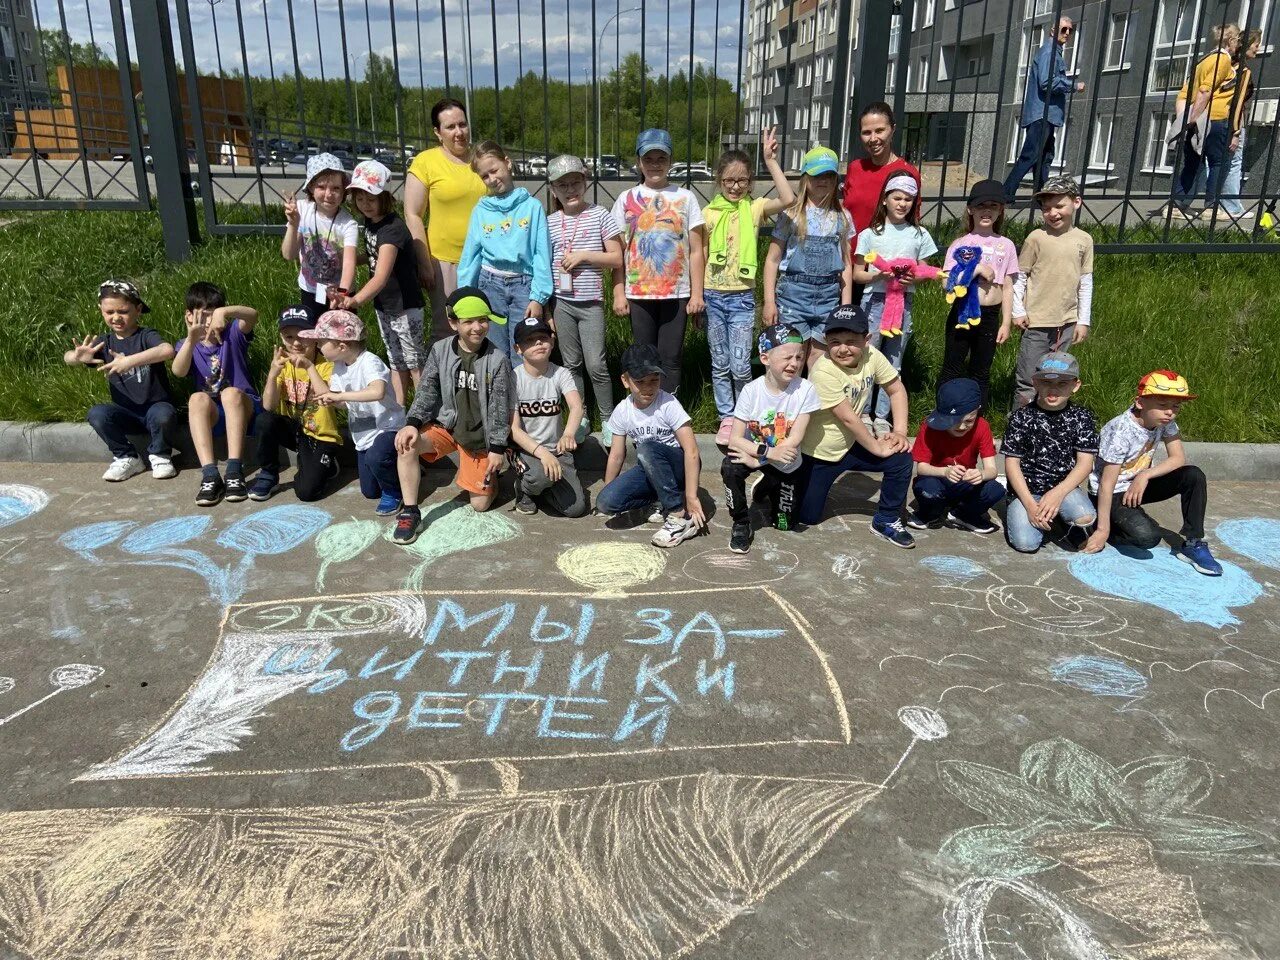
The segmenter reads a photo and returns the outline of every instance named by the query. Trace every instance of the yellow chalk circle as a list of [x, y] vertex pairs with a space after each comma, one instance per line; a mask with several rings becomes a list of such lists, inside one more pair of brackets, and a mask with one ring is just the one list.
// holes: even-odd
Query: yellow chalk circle
[[622, 543], [597, 543], [572, 548], [561, 553], [557, 559], [557, 566], [564, 575], [581, 585], [606, 595], [622, 595], [627, 588], [647, 583], [657, 578], [665, 571], [666, 558], [659, 549], [646, 545]]

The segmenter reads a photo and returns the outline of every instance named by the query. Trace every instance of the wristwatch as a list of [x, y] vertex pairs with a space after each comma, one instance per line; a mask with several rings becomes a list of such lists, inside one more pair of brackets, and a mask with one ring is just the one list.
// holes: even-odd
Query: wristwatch
[[768, 447], [766, 443], [760, 443], [757, 447], [756, 454], [757, 458], [762, 466], [767, 461]]

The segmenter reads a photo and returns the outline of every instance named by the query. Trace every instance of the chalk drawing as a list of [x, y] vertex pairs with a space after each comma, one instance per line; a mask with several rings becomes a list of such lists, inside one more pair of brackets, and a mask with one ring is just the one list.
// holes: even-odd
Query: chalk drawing
[[1215, 531], [1216, 539], [1231, 550], [1256, 562], [1280, 570], [1280, 520], [1254, 517], [1232, 519], [1219, 524]]
[[855, 556], [843, 554], [833, 556], [832, 573], [842, 580], [859, 584], [863, 583], [865, 579], [859, 572], [862, 566], [862, 560]]
[[921, 741], [930, 742], [945, 738], [949, 732], [948, 726], [941, 714], [931, 708], [918, 706], [906, 706], [899, 709], [898, 720], [912, 732], [912, 739], [894, 767], [881, 784], [882, 788], [888, 785], [899, 771], [910, 755], [917, 743]]
[[879, 663], [879, 669], [883, 670], [886, 663], [896, 659], [909, 659], [918, 660], [941, 668], [950, 659], [963, 659], [972, 660], [982, 663], [987, 663], [988, 661], [976, 655], [957, 653], [946, 655], [938, 660], [931, 660], [917, 655], [905, 654], [896, 654], [885, 657]]
[[752, 583], [760, 584], [782, 580], [795, 569], [799, 561], [797, 555], [789, 551], [758, 544], [756, 549], [746, 554], [735, 553], [727, 549], [717, 549], [707, 550], [695, 555], [685, 562], [683, 569], [685, 575], [701, 583], [717, 585], [742, 585]]
[[[440, 558], [456, 553], [478, 549], [513, 539], [521, 533], [520, 528], [510, 519], [497, 512], [478, 513], [466, 505], [454, 499], [429, 509], [423, 516], [424, 529], [414, 543], [401, 549], [419, 558], [419, 562], [404, 580], [403, 589], [407, 591], [423, 589], [426, 572]], [[388, 527], [385, 536], [390, 541], [393, 530]]]
[[47, 493], [40, 488], [19, 484], [0, 484], [0, 528], [13, 524], [43, 510], [47, 505], [49, 498]]
[[[946, 908], [945, 920], [949, 960], [993, 960], [1002, 955], [990, 950], [994, 938], [989, 935], [987, 915], [994, 897], [1002, 893], [1012, 894], [1030, 905], [1041, 920], [1048, 920], [1051, 927], [1060, 933], [1069, 956], [1078, 960], [1111, 960], [1115, 955], [1093, 932], [1089, 926], [1061, 900], [1033, 883], [1016, 879], [990, 878], [974, 878], [963, 884], [952, 897]], [[1029, 955], [1019, 949], [1024, 958]]]
[[[49, 682], [54, 688], [51, 692], [7, 716], [0, 719], [0, 726], [6, 725], [19, 717], [40, 706], [63, 692], [80, 688], [93, 683], [104, 673], [103, 668], [93, 665], [72, 663], [55, 668], [49, 676]], [[0, 684], [0, 692], [4, 692], [3, 684]], [[12, 689], [12, 679], [9, 687]]]
[[938, 696], [938, 703], [940, 704], [944, 701], [947, 694], [953, 691], [964, 690], [972, 690], [979, 694], [985, 694], [1004, 686], [1004, 684], [996, 684], [981, 688], [975, 686], [962, 684], [948, 687]]
[[98, 522], [77, 527], [60, 535], [59, 544], [76, 553], [89, 562], [97, 564], [104, 562], [97, 556], [96, 551], [113, 543], [136, 525], [133, 521], [118, 520]]
[[14, 679], [10, 677], [0, 677], [0, 695], [6, 694], [14, 689], [15, 685]]
[[1210, 695], [1215, 693], [1232, 694], [1245, 701], [1258, 710], [1265, 710], [1267, 700], [1272, 694], [1280, 692], [1280, 687], [1269, 690], [1256, 700], [1233, 688], [1216, 687], [1207, 691], [1203, 698], [1203, 704], [1206, 714], [1209, 714], [1209, 701]]
[[322, 592], [325, 588], [325, 575], [330, 565], [347, 562], [358, 556], [376, 541], [386, 524], [371, 520], [359, 520], [354, 517], [350, 520], [330, 525], [318, 534], [313, 544], [320, 561], [316, 576], [316, 590]]
[[954, 603], [932, 601], [933, 605], [977, 612], [987, 612], [1008, 623], [1057, 636], [1100, 637], [1117, 633], [1129, 625], [1126, 619], [1096, 598], [1077, 596], [1055, 588], [1032, 584], [1015, 584], [1002, 583], [987, 587], [942, 586], [942, 590], [956, 591], [966, 595], [962, 602]]
[[569, 579], [602, 597], [623, 596], [627, 589], [656, 580], [666, 569], [666, 556], [662, 550], [649, 545], [615, 542], [600, 542], [572, 548], [561, 553], [557, 558], [557, 568]]
[[1222, 562], [1223, 576], [1207, 577], [1195, 572], [1190, 565], [1179, 560], [1170, 552], [1162, 551], [1142, 560], [1108, 545], [1101, 553], [1090, 555], [1078, 554], [1069, 560], [1068, 569], [1077, 579], [1096, 591], [1125, 599], [1141, 602], [1166, 611], [1189, 623], [1201, 623], [1216, 628], [1239, 623], [1230, 608], [1251, 605], [1262, 593], [1262, 588], [1246, 571], [1229, 562]]
[[1123, 662], [1100, 656], [1083, 655], [1060, 658], [1051, 665], [1050, 672], [1055, 681], [1099, 697], [1113, 697], [1130, 699], [1141, 696], [1148, 687], [1147, 678]]
[[947, 555], [925, 557], [920, 561], [921, 565], [942, 577], [964, 581], [986, 575], [991, 575], [989, 570], [969, 558]]

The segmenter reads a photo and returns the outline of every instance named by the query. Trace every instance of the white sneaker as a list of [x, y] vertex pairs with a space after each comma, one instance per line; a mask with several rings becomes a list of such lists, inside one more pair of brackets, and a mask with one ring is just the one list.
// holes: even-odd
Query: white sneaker
[[655, 508], [647, 518], [647, 523], [652, 524], [663, 524], [667, 518], [660, 505]]
[[118, 482], [126, 480], [144, 471], [145, 467], [137, 456], [127, 456], [113, 459], [111, 464], [104, 473], [102, 479], [111, 482]]
[[153, 478], [159, 480], [175, 478], [177, 472], [171, 460], [167, 457], [151, 454], [149, 458]]
[[691, 517], [682, 517], [673, 513], [666, 520], [662, 528], [653, 536], [651, 541], [654, 546], [665, 548], [673, 547], [682, 542], [697, 535], [699, 531], [697, 524]]

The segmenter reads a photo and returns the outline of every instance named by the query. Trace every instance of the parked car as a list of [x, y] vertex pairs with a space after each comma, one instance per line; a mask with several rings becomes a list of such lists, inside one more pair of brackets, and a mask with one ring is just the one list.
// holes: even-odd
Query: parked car
[[712, 182], [714, 178], [712, 172], [705, 163], [695, 163], [691, 164], [679, 163], [673, 165], [669, 173], [669, 178], [674, 182], [682, 182], [686, 180], [698, 182]]

